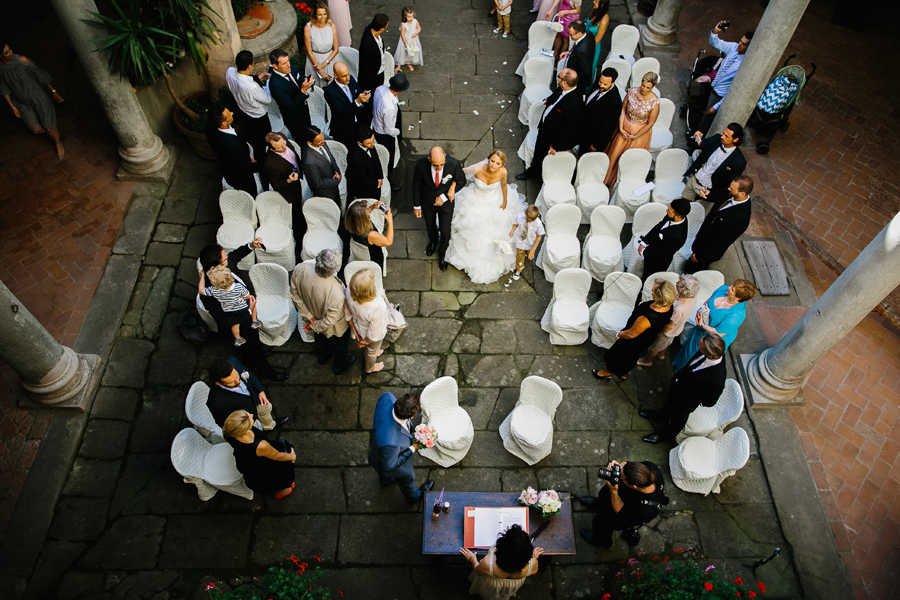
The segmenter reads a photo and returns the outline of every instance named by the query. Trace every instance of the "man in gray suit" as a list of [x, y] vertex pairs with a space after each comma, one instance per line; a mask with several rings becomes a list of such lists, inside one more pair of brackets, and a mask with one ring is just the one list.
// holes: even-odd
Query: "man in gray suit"
[[339, 188], [343, 175], [333, 155], [325, 143], [324, 136], [320, 129], [311, 125], [305, 129], [305, 139], [306, 143], [302, 149], [302, 158], [303, 170], [307, 183], [316, 197], [323, 197], [332, 199], [339, 207], [341, 202]]

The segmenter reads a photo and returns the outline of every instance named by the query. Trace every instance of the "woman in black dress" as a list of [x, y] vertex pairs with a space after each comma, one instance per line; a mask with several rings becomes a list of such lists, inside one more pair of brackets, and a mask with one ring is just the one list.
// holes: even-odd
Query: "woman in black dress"
[[390, 247], [393, 242], [394, 231], [392, 214], [389, 209], [385, 214], [385, 234], [379, 233], [371, 221], [372, 212], [385, 204], [380, 201], [367, 206], [365, 200], [360, 200], [351, 204], [347, 211], [345, 218], [345, 226], [352, 239], [363, 246], [367, 246], [369, 251], [369, 260], [378, 264], [384, 275], [384, 252], [381, 248]]
[[652, 291], [652, 301], [639, 304], [628, 320], [625, 328], [616, 335], [617, 340], [605, 355], [606, 369], [592, 371], [595, 378], [609, 381], [614, 373], [625, 381], [629, 372], [636, 364], [638, 359], [654, 341], [671, 318], [673, 311], [672, 306], [677, 294], [675, 287], [665, 280], [656, 279]]
[[223, 431], [226, 441], [232, 446], [238, 471], [244, 476], [245, 484], [253, 491], [261, 494], [274, 493], [278, 500], [291, 494], [294, 488], [294, 463], [297, 455], [287, 442], [283, 442], [289, 452], [279, 451], [265, 440], [261, 431], [253, 428], [254, 418], [248, 411], [240, 410], [231, 413], [224, 423]]

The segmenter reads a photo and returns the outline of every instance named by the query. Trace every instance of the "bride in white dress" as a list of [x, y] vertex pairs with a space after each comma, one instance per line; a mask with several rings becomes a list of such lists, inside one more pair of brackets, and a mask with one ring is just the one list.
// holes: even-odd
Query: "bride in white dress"
[[486, 160], [465, 169], [467, 177], [473, 181], [474, 186], [467, 186], [457, 193], [454, 200], [456, 204], [451, 224], [451, 234], [445, 260], [459, 269], [465, 271], [473, 282], [484, 284], [493, 282], [514, 268], [515, 250], [511, 255], [500, 251], [497, 241], [506, 241], [515, 219], [527, 207], [524, 195], [518, 193], [516, 185], [507, 185], [506, 154], [496, 149]]

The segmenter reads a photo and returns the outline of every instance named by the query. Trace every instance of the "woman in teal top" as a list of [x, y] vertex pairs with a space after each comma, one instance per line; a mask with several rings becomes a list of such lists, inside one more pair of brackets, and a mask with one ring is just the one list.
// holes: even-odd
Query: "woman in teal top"
[[[601, 48], [601, 41], [606, 32], [609, 22], [608, 7], [609, 9], [609, 0], [593, 0], [593, 8], [587, 19], [587, 34], [594, 36], [596, 44], [592, 70], [592, 82], [596, 80]], [[586, 88], [590, 88], [590, 84]]]
[[708, 333], [716, 333], [723, 338], [727, 349], [736, 337], [739, 327], [746, 317], [746, 308], [744, 303], [755, 296], [756, 288], [751, 282], [743, 279], [736, 279], [731, 286], [720, 286], [712, 295], [705, 305], [709, 308], [709, 325], [702, 324], [700, 310], [697, 315], [697, 326], [693, 328], [688, 339], [683, 345], [680, 351], [673, 361], [673, 366], [676, 372], [683, 368], [699, 349], [699, 340]]

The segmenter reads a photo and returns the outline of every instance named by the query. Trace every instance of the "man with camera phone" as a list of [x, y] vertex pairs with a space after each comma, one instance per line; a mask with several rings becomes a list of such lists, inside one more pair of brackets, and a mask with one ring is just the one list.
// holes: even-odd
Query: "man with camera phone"
[[630, 546], [636, 546], [641, 539], [636, 529], [641, 525], [654, 519], [669, 501], [664, 492], [664, 480], [662, 471], [652, 462], [628, 462], [620, 463], [613, 461], [604, 468], [599, 468], [598, 477], [607, 481], [607, 485], [602, 488], [597, 497], [582, 497], [578, 500], [585, 506], [598, 511], [592, 523], [592, 529], [580, 529], [580, 536], [589, 543], [606, 548], [612, 547], [612, 531], [622, 530], [621, 538]]

